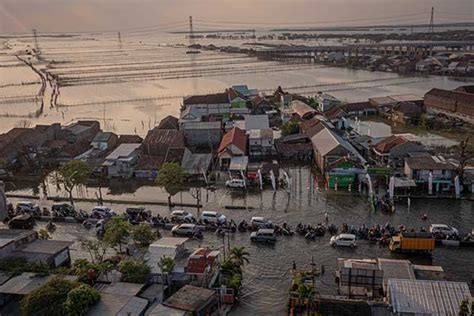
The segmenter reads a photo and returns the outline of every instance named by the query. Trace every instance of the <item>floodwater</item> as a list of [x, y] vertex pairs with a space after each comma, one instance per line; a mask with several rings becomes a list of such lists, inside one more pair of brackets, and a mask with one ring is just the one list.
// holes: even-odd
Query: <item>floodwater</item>
[[[28, 67], [16, 59], [16, 53], [28, 60], [24, 51], [34, 46], [32, 40], [27, 38], [4, 40], [0, 44], [0, 132], [4, 132], [16, 126], [31, 126], [56, 122], [67, 123], [81, 119], [91, 119], [100, 120], [103, 130], [121, 133], [144, 135], [166, 115], [178, 115], [183, 97], [188, 95], [218, 92], [234, 84], [246, 84], [268, 94], [273, 92], [278, 85], [291, 92], [311, 96], [320, 91], [328, 92], [345, 101], [361, 101], [370, 97], [397, 94], [413, 94], [421, 96], [433, 87], [444, 88], [455, 88], [463, 83], [444, 77], [404, 77], [392, 73], [372, 72], [310, 64], [288, 64], [266, 61], [260, 61], [242, 54], [233, 54], [205, 51], [198, 55], [186, 54], [187, 49], [180, 44], [188, 44], [183, 35], [167, 34], [129, 37], [123, 36], [121, 43], [113, 36], [85, 34], [70, 38], [40, 38], [40, 47], [44, 61], [33, 61], [34, 67], [60, 77], [59, 95], [55, 104], [49, 104], [52, 90], [48, 84], [43, 100], [46, 105], [40, 115], [34, 115], [41, 102], [32, 101], [40, 87], [39, 77]], [[201, 44], [231, 45], [235, 46], [244, 45], [245, 41], [239, 40], [196, 40]]]
[[[399, 202], [393, 214], [372, 211], [365, 196], [355, 192], [339, 191], [309, 190], [310, 173], [308, 168], [292, 167], [288, 169], [291, 178], [292, 188], [289, 192], [283, 189], [273, 192], [268, 186], [263, 192], [255, 191], [246, 194], [219, 188], [216, 192], [202, 192], [204, 210], [217, 210], [238, 222], [244, 219], [249, 221], [252, 216], [263, 216], [280, 225], [286, 222], [294, 228], [299, 222], [313, 225], [324, 221], [324, 212], [329, 213], [329, 222], [336, 224], [339, 228], [344, 222], [354, 226], [390, 223], [394, 225], [404, 224], [409, 228], [427, 227], [430, 223], [443, 223], [457, 227], [462, 235], [468, 232], [474, 227], [474, 203], [468, 201], [412, 199], [409, 210], [406, 201]], [[250, 262], [244, 269], [242, 300], [232, 314], [237, 315], [282, 315], [286, 312], [287, 294], [291, 279], [290, 271], [293, 260], [300, 267], [309, 263], [313, 258], [316, 263], [325, 267], [325, 273], [317, 281], [317, 290], [325, 294], [337, 294], [337, 289], [333, 279], [338, 257], [349, 258], [404, 258], [399, 256], [392, 256], [388, 250], [361, 240], [356, 249], [336, 249], [329, 246], [329, 236], [320, 237], [313, 241], [309, 241], [298, 235], [290, 237], [280, 236], [275, 245], [267, 245], [253, 244], [249, 242], [249, 233], [237, 232], [230, 237], [231, 246], [245, 246], [250, 254]], [[442, 265], [449, 280], [470, 282], [473, 271], [474, 249], [437, 248], [431, 260], [427, 258], [410, 258], [417, 263]], [[104, 199], [114, 199], [140, 201], [166, 201], [166, 193], [160, 189], [152, 186], [143, 186], [133, 193], [113, 192], [104, 192]], [[54, 238], [63, 238], [72, 240], [92, 234], [77, 225], [65, 225], [54, 232]], [[217, 248], [222, 246], [222, 239], [218, 238], [212, 233], [206, 233], [203, 241], [191, 241], [187, 247], [208, 246]], [[173, 197], [174, 201], [191, 203], [195, 202], [187, 191]], [[149, 206], [154, 214], [169, 215], [169, 209], [164, 206]], [[72, 254], [75, 258], [86, 255], [80, 251], [78, 243], [74, 243]], [[122, 213], [128, 205], [110, 204], [112, 208]], [[77, 203], [78, 207], [89, 210], [93, 207], [93, 203]], [[228, 205], [248, 207], [248, 209], [236, 210], [224, 209]], [[91, 188], [81, 196], [94, 197], [95, 193]], [[427, 222], [420, 219], [425, 213], [429, 216]], [[197, 217], [197, 209], [187, 208]], [[15, 192], [18, 193], [31, 193], [30, 189]]]
[[[261, 61], [242, 55], [206, 52], [196, 55], [186, 54], [186, 48], [168, 45], [187, 42], [184, 38], [174, 36], [124, 37], [120, 44], [116, 38], [96, 35], [83, 35], [74, 38], [41, 38], [40, 45], [43, 57], [47, 62], [35, 63], [36, 67], [58, 75], [63, 80], [56, 105], [49, 105], [51, 87], [46, 88], [44, 112], [37, 116], [32, 115], [38, 108], [38, 103], [24, 100], [34, 97], [40, 87], [39, 77], [25, 65], [18, 62], [14, 55], [33, 44], [31, 39], [3, 40], [0, 44], [0, 133], [16, 126], [28, 126], [58, 122], [67, 123], [80, 119], [95, 119], [101, 121], [103, 130], [143, 135], [166, 115], [179, 113], [182, 97], [190, 94], [218, 92], [233, 84], [245, 84], [269, 94], [279, 85], [291, 92], [312, 95], [324, 90], [346, 101], [360, 101], [370, 97], [409, 93], [421, 96], [432, 87], [452, 89], [463, 83], [444, 77], [404, 77], [394, 74], [335, 68], [319, 65], [292, 65]], [[443, 223], [455, 226], [464, 234], [474, 227], [474, 203], [466, 201], [412, 200], [410, 211], [404, 203], [397, 205], [397, 211], [392, 215], [370, 211], [366, 198], [354, 192], [308, 192], [309, 169], [290, 168], [290, 176], [295, 180], [292, 192], [267, 190], [245, 194], [221, 189], [203, 195], [204, 210], [218, 210], [238, 222], [259, 215], [267, 217], [278, 224], [286, 222], [294, 227], [300, 222], [314, 224], [323, 220], [325, 211], [329, 213], [330, 222], [341, 226], [343, 222], [355, 225], [383, 224], [388, 221], [395, 225], [403, 223], [415, 228], [430, 224], [420, 220], [421, 214], [428, 213], [430, 223]], [[336, 249], [329, 247], [329, 236], [322, 237], [310, 242], [299, 236], [283, 237], [273, 246], [250, 244], [247, 233], [235, 233], [231, 238], [231, 244], [246, 246], [250, 254], [250, 262], [244, 269], [242, 301], [234, 311], [234, 315], [279, 315], [285, 313], [292, 261], [301, 266], [314, 258], [315, 262], [325, 266], [326, 273], [317, 281], [318, 291], [335, 294], [334, 273], [337, 257], [390, 257], [388, 250], [361, 241], [356, 250]], [[443, 265], [449, 279], [470, 282], [474, 255], [472, 250], [440, 248], [435, 251], [432, 264]], [[144, 186], [137, 189], [127, 182], [130, 187], [112, 187], [103, 198], [138, 201], [166, 201], [166, 194], [156, 187]], [[75, 240], [91, 234], [77, 225], [63, 224], [54, 234], [54, 238]], [[212, 234], [206, 234], [202, 242], [192, 241], [189, 246], [208, 245], [220, 248], [222, 241]], [[34, 191], [29, 184], [25, 190], [18, 184], [9, 184], [10, 191], [29, 194]], [[194, 202], [188, 192], [174, 196], [175, 201]], [[95, 198], [94, 189], [79, 191], [78, 196]], [[225, 210], [226, 205], [250, 206], [254, 209]], [[154, 213], [169, 214], [167, 207], [151, 207]], [[76, 242], [72, 253], [76, 258], [84, 255]], [[90, 210], [93, 203], [76, 203], [83, 209]], [[114, 209], [123, 212], [127, 205], [111, 204]], [[219, 45], [237, 45], [232, 41], [215, 41]], [[54, 189], [50, 188], [50, 195], [55, 195]]]

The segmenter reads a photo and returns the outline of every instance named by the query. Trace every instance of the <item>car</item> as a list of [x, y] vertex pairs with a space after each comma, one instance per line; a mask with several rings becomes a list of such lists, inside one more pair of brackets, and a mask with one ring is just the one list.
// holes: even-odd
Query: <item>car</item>
[[269, 242], [271, 243], [276, 242], [276, 234], [274, 230], [275, 229], [259, 229], [255, 232], [252, 232], [250, 236], [250, 240], [254, 242]]
[[266, 219], [263, 217], [252, 217], [250, 222], [251, 226], [258, 228], [269, 228], [272, 226], [272, 222], [271, 221]]
[[246, 185], [245, 180], [239, 179], [232, 179], [227, 181], [226, 181], [225, 185], [227, 186], [225, 187], [232, 188], [241, 189], [246, 188]]
[[35, 222], [34, 218], [29, 214], [21, 214], [23, 215], [18, 215], [12, 218], [8, 223], [9, 228], [12, 229], [27, 229], [29, 230], [34, 228]]
[[68, 216], [74, 216], [75, 214], [75, 210], [73, 206], [71, 204], [67, 203], [57, 203], [53, 204], [51, 209], [53, 214], [56, 216], [61, 216], [59, 215]]
[[336, 236], [332, 236], [330, 240], [330, 245], [333, 246], [340, 246], [349, 247], [353, 248], [356, 247], [356, 236], [353, 234], [340, 234]]
[[96, 206], [92, 209], [91, 213], [91, 217], [96, 218], [109, 218], [115, 215], [116, 215], [115, 211], [105, 206]]
[[458, 235], [459, 233], [457, 229], [453, 227], [443, 224], [431, 224], [429, 228], [429, 231], [433, 234], [441, 234], [445, 236]]
[[171, 230], [173, 236], [181, 236], [192, 237], [198, 234], [199, 232], [197, 225], [193, 224], [185, 223], [183, 224], [179, 224], [173, 227]]
[[32, 214], [39, 213], [40, 211], [39, 205], [29, 201], [20, 201], [22, 202], [18, 202], [16, 206], [16, 211], [20, 213], [28, 213]]
[[207, 223], [222, 224], [226, 222], [226, 217], [223, 215], [215, 211], [204, 211], [205, 212], [202, 212], [200, 219], [205, 223]]
[[177, 221], [192, 221], [194, 218], [194, 216], [190, 213], [186, 211], [182, 210], [175, 210], [171, 212], [171, 219]]

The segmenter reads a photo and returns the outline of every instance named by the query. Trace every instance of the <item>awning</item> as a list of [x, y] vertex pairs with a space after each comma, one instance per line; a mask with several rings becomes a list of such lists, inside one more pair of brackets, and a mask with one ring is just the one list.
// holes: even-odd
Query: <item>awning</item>
[[416, 185], [415, 181], [411, 179], [397, 178], [395, 176], [394, 181], [394, 185], [396, 188], [401, 187], [416, 187]]
[[238, 157], [233, 157], [231, 160], [229, 170], [238, 171], [246, 171], [248, 164], [248, 157], [246, 156], [240, 156]]

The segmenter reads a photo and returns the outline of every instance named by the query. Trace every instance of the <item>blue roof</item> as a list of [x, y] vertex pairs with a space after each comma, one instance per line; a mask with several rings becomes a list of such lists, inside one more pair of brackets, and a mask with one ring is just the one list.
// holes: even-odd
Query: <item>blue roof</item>
[[239, 93], [245, 96], [248, 96], [250, 93], [249, 89], [247, 85], [236, 85], [232, 86], [232, 90], [233, 89]]

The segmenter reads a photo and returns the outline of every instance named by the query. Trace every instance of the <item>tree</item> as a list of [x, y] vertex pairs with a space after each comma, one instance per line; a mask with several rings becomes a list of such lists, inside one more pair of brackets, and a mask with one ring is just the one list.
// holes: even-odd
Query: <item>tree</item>
[[118, 246], [120, 252], [122, 252], [122, 245], [126, 243], [131, 234], [132, 226], [126, 219], [119, 217], [112, 217], [107, 223], [105, 227], [104, 242], [114, 248]]
[[174, 270], [175, 264], [175, 262], [173, 258], [166, 256], [164, 256], [159, 260], [158, 265], [162, 274], [162, 284], [164, 288], [165, 280], [165, 274], [166, 276], [166, 283], [170, 286], [171, 286], [169, 276]]
[[46, 240], [51, 239], [51, 237], [47, 229], [40, 229], [38, 232], [38, 239], [41, 240]]
[[468, 136], [464, 139], [466, 140], [461, 141], [458, 147], [458, 152], [459, 168], [458, 170], [460, 183], [463, 184], [465, 168], [468, 160], [473, 156], [473, 153], [469, 151], [468, 147], [469, 143], [469, 136]]
[[243, 247], [233, 247], [230, 252], [230, 256], [231, 260], [235, 262], [238, 266], [242, 266], [246, 263], [249, 263], [249, 259], [248, 258], [249, 254], [246, 250], [245, 247], [241, 246]]
[[100, 240], [93, 240], [83, 239], [85, 240], [81, 240], [80, 244], [82, 250], [87, 251], [91, 258], [91, 262], [94, 263], [102, 263], [105, 257], [108, 247], [108, 246], [104, 241]]
[[85, 284], [83, 284], [73, 289], [68, 293], [67, 298], [64, 304], [65, 310], [67, 315], [76, 316], [82, 316], [86, 315], [89, 308], [100, 300], [100, 295], [98, 291], [90, 286]]
[[91, 173], [91, 169], [85, 162], [78, 160], [72, 160], [67, 163], [54, 173], [52, 180], [55, 185], [59, 188], [63, 187], [68, 194], [71, 205], [74, 205], [73, 192], [74, 188], [82, 186], [86, 184], [89, 178]]
[[288, 121], [281, 126], [281, 130], [282, 136], [286, 136], [298, 133], [299, 131], [299, 126], [298, 122], [294, 121]]
[[180, 191], [185, 181], [187, 176], [185, 171], [179, 164], [175, 163], [164, 163], [158, 171], [158, 175], [156, 179], [156, 184], [159, 186], [164, 188], [168, 194], [168, 206], [171, 207], [171, 197]]
[[460, 309], [458, 315], [461, 316], [469, 316], [469, 302], [468, 300], [464, 300], [461, 302]]
[[26, 296], [22, 300], [20, 303], [22, 314], [26, 316], [32, 315], [39, 316], [59, 316], [66, 315], [64, 304], [67, 299], [69, 291], [78, 286], [78, 283], [66, 280], [56, 277], [49, 281]]
[[121, 279], [123, 282], [138, 283], [145, 283], [148, 279], [151, 272], [150, 268], [144, 260], [126, 259], [119, 264], [119, 271], [122, 275]]
[[142, 249], [146, 248], [156, 239], [156, 235], [148, 224], [140, 224], [134, 227], [133, 227], [131, 236], [133, 241], [134, 241], [137, 246]]

